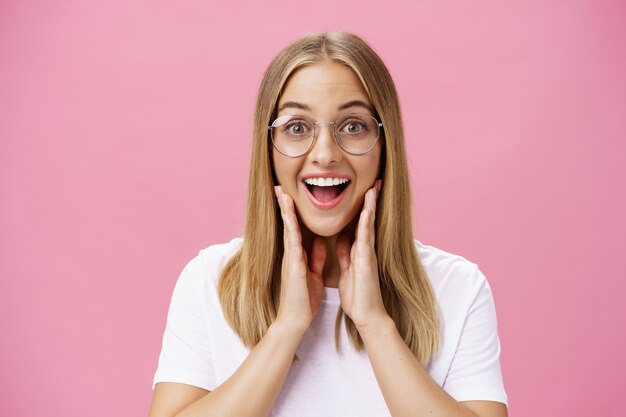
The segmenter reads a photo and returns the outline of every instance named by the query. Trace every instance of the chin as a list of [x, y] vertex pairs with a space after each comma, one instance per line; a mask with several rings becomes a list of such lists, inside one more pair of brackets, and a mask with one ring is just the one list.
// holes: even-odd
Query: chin
[[313, 221], [307, 220], [303, 220], [304, 225], [309, 231], [315, 235], [322, 237], [329, 237], [337, 235], [341, 233], [347, 226], [349, 222], [342, 222], [332, 219], [316, 219]]

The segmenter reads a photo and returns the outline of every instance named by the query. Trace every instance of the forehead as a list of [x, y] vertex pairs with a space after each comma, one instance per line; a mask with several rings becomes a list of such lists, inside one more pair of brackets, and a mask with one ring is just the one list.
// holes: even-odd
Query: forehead
[[326, 61], [305, 66], [292, 73], [282, 90], [278, 105], [278, 109], [286, 102], [295, 102], [304, 104], [313, 111], [337, 107], [346, 102], [357, 100], [362, 101], [371, 106], [368, 96], [360, 80], [353, 70], [346, 66], [335, 61]]

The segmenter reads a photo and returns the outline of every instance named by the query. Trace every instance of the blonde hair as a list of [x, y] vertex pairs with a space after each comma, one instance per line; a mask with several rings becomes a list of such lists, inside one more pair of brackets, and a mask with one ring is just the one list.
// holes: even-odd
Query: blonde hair
[[[420, 262], [413, 238], [409, 179], [402, 122], [397, 94], [392, 78], [379, 56], [360, 38], [347, 32], [315, 34], [303, 37], [290, 45], [278, 54], [265, 72], [258, 95], [254, 120], [253, 139], [243, 245], [224, 267], [219, 280], [219, 296], [225, 318], [247, 347], [252, 348], [260, 341], [277, 315], [279, 300], [283, 249], [282, 222], [273, 189], [273, 173], [268, 127], [275, 112], [280, 93], [290, 75], [299, 68], [326, 60], [334, 60], [351, 68], [361, 81], [383, 126], [384, 132], [381, 160], [382, 190], [378, 200], [376, 219], [376, 247], [381, 291], [385, 307], [407, 345], [421, 363], [426, 365], [438, 350], [440, 335], [436, 300], [426, 274]], [[345, 318], [345, 326], [352, 344], [358, 352], [364, 347], [353, 321], [339, 309], [335, 331], [336, 344], [338, 351], [341, 319]]]

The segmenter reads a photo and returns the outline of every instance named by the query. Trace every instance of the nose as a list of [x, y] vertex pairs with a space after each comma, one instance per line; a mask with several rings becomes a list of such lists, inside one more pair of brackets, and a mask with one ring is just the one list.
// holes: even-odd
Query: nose
[[308, 156], [311, 161], [321, 166], [327, 166], [338, 162], [343, 158], [343, 153], [334, 136], [334, 124], [331, 122], [318, 122], [317, 126], [317, 136], [313, 148], [309, 151]]

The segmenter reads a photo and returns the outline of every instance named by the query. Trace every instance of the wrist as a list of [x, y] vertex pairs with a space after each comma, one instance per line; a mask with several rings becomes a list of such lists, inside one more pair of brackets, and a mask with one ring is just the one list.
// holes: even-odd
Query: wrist
[[301, 323], [291, 323], [277, 319], [270, 325], [268, 330], [280, 337], [286, 337], [291, 338], [295, 337], [301, 339], [309, 326]]
[[369, 339], [378, 337], [382, 335], [397, 331], [395, 323], [391, 317], [387, 314], [385, 314], [375, 318], [360, 326], [356, 326], [359, 333], [365, 344]]

